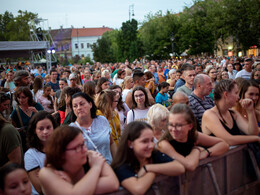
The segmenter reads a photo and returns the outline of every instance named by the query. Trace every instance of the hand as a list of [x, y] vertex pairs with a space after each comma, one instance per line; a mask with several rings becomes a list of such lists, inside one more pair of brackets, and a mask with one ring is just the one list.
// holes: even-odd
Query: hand
[[150, 80], [149, 83], [147, 87], [146, 88], [150, 90], [151, 88], [152, 90], [152, 82]]
[[66, 103], [67, 106], [71, 105], [70, 104], [71, 97], [66, 95], [65, 99]]
[[37, 113], [38, 112], [36, 108], [32, 106], [27, 108], [29, 109], [28, 110], [32, 112]]
[[90, 167], [98, 166], [102, 167], [105, 161], [105, 158], [99, 153], [94, 151], [90, 151], [89, 149], [87, 156], [88, 156], [88, 162]]
[[246, 99], [242, 99], [238, 102], [240, 102], [242, 108], [248, 111], [250, 111], [254, 110], [254, 104], [252, 100], [248, 98], [244, 98]]
[[143, 176], [147, 173], [146, 172], [143, 167], [142, 167], [137, 174], [138, 178]]

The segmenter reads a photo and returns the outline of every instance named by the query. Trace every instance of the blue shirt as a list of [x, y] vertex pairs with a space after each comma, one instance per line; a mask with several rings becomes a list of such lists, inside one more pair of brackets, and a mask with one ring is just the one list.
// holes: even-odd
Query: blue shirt
[[155, 98], [155, 102], [158, 103], [159, 103], [167, 107], [169, 106], [168, 96], [167, 93], [161, 94], [162, 93], [158, 93]]
[[52, 83], [51, 81], [46, 84], [49, 85], [50, 85], [54, 92], [55, 92], [60, 89], [59, 84], [59, 82], [58, 79], [56, 83]]

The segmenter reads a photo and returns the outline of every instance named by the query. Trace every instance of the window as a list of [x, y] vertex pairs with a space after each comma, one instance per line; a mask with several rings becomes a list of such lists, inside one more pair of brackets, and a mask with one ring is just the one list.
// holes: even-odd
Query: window
[[75, 47], [75, 49], [78, 49], [78, 44], [76, 42]]
[[84, 54], [82, 54], [81, 57], [84, 58]]
[[90, 48], [90, 43], [87, 43], [87, 48]]
[[84, 47], [84, 44], [82, 42], [81, 44], [81, 49], [85, 48]]

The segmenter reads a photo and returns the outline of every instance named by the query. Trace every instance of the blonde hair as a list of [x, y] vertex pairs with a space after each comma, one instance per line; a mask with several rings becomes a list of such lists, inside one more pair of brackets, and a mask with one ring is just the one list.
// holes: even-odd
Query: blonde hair
[[151, 106], [147, 114], [148, 123], [154, 128], [154, 127], [158, 127], [159, 123], [163, 118], [167, 118], [168, 121], [169, 111], [165, 106], [164, 106], [160, 104], [156, 104], [152, 106]]
[[100, 93], [96, 95], [95, 103], [98, 110], [100, 110], [105, 117], [109, 120], [113, 118], [114, 114], [115, 114], [113, 109], [112, 106], [114, 99], [115, 95], [116, 97], [116, 92], [112, 91], [114, 90], [107, 89], [100, 92]]
[[130, 80], [132, 77], [130, 76], [126, 76], [124, 79], [124, 80], [121, 84], [122, 89], [125, 89], [126, 85]]

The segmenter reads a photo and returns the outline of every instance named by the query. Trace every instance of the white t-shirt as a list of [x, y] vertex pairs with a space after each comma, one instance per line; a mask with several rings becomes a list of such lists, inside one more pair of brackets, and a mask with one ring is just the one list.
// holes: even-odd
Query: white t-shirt
[[125, 109], [125, 111], [123, 110], [119, 111], [116, 109], [118, 113], [120, 121], [121, 131], [121, 136], [124, 129], [125, 123], [125, 119], [127, 116], [128, 111], [130, 110], [126, 103], [123, 103], [123, 105]]
[[[107, 164], [111, 164], [112, 160], [112, 157], [110, 149], [110, 135], [112, 132], [112, 130], [108, 121], [104, 116], [97, 116], [97, 118], [93, 119], [92, 123], [89, 129], [87, 131], [85, 128], [81, 127], [81, 129], [83, 132], [83, 136], [85, 140], [89, 140], [88, 139], [85, 135], [85, 133], [86, 133], [93, 143], [93, 144], [89, 141], [87, 142], [87, 146], [89, 150], [95, 150], [95, 148], [93, 145], [94, 143], [97, 148], [99, 152], [103, 155], [106, 160]], [[69, 124], [71, 125], [69, 126], [78, 127], [74, 122], [73, 122]]]
[[247, 72], [247, 71], [243, 69], [244, 70], [242, 70], [237, 73], [235, 78], [241, 77], [245, 79], [249, 80], [251, 75], [251, 72]]
[[150, 108], [149, 106], [148, 108], [147, 108], [143, 110], [136, 108], [132, 110], [130, 110], [127, 114], [127, 124], [128, 124], [133, 121], [143, 121], [147, 122], [147, 114]]
[[122, 101], [125, 102], [126, 97], [129, 92], [131, 92], [131, 89], [124, 89], [122, 92]]
[[[31, 148], [27, 150], [24, 156], [24, 162], [26, 171], [29, 172], [37, 168], [41, 168], [40, 169], [44, 167], [44, 163], [46, 156], [45, 154], [41, 152], [34, 148]], [[37, 195], [39, 194], [31, 184], [32, 188], [32, 195]]]

